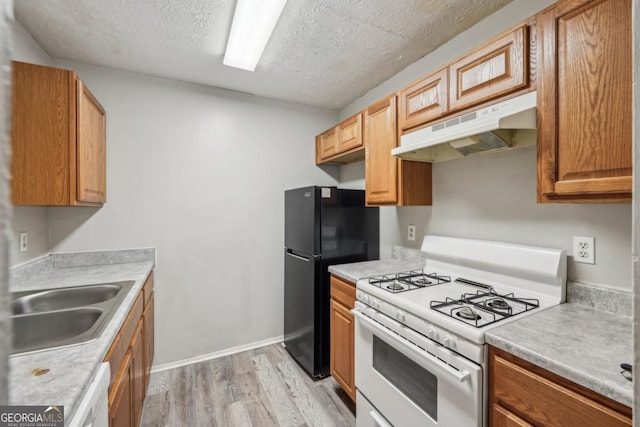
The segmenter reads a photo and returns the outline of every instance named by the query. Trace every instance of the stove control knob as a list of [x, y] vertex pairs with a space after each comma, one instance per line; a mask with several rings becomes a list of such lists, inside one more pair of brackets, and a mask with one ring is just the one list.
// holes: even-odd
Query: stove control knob
[[360, 300], [364, 303], [367, 304], [369, 304], [369, 296], [365, 294], [361, 294]]
[[456, 347], [456, 343], [454, 338], [448, 335], [446, 337], [445, 335], [443, 342], [444, 346], [449, 348], [452, 349]]
[[428, 338], [435, 340], [438, 340], [439, 336], [438, 332], [434, 329], [433, 328], [429, 328], [427, 331], [427, 334]]
[[406, 317], [406, 313], [401, 310], [398, 310], [396, 314], [396, 320], [398, 320], [400, 322], [405, 322]]

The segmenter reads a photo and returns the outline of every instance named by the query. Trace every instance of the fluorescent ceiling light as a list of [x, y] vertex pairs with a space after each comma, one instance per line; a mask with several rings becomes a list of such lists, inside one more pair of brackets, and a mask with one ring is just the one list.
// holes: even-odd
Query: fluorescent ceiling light
[[285, 5], [287, 0], [238, 0], [235, 11], [228, 42], [223, 62], [224, 65], [254, 71]]

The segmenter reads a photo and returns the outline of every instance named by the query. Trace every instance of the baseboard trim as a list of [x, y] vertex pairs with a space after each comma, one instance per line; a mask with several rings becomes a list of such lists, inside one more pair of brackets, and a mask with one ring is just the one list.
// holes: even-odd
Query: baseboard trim
[[152, 366], [151, 373], [156, 373], [201, 362], [207, 361], [234, 354], [278, 343], [282, 343], [284, 339], [283, 335], [247, 344], [230, 348], [223, 350], [193, 357], [172, 362], [165, 363]]

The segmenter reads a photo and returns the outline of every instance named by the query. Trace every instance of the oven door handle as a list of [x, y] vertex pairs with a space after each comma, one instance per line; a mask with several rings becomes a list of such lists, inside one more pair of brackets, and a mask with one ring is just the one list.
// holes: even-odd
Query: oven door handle
[[388, 423], [387, 423], [385, 419], [376, 411], [375, 410], [371, 410], [369, 414], [370, 416], [378, 427], [393, 427]]
[[384, 326], [364, 314], [362, 314], [358, 308], [354, 308], [352, 312], [366, 327], [383, 335], [389, 339], [407, 348], [420, 357], [438, 365], [446, 372], [462, 383], [470, 377], [470, 374], [468, 370], [460, 371], [452, 367], [445, 362], [430, 354], [415, 344], [401, 337]]

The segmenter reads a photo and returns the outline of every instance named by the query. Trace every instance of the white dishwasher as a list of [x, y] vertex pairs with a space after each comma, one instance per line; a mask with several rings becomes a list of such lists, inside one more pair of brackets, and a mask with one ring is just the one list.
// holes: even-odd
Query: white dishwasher
[[66, 427], [108, 427], [108, 389], [110, 381], [110, 373], [109, 362], [102, 363], [94, 379], [71, 420]]

